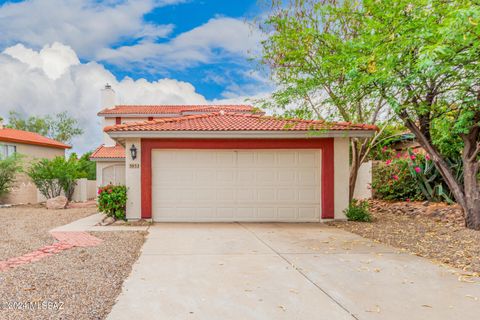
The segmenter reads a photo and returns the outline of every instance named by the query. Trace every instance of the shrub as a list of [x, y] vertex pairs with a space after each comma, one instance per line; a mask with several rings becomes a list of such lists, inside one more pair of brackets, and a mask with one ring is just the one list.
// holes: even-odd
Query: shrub
[[19, 158], [16, 156], [11, 156], [4, 159], [0, 160], [0, 196], [2, 196], [9, 192], [10, 188], [11, 188], [13, 183], [14, 183], [16, 174], [21, 170], [21, 164]]
[[99, 211], [104, 213], [108, 216], [118, 219], [125, 220], [126, 211], [127, 191], [126, 186], [107, 185], [98, 189], [98, 207]]
[[359, 201], [355, 199], [353, 199], [349, 206], [344, 212], [348, 219], [349, 220], [354, 221], [367, 222], [371, 222], [372, 220], [371, 213], [370, 215], [369, 209], [369, 205], [367, 201]]
[[423, 200], [424, 196], [416, 179], [412, 174], [409, 168], [410, 164], [410, 160], [403, 158], [395, 158], [395, 159], [378, 163], [374, 166], [372, 180], [372, 187], [376, 198], [387, 200]]
[[71, 158], [67, 160], [63, 157], [57, 157], [53, 159], [43, 159], [33, 163], [30, 167], [27, 172], [30, 177], [38, 189], [47, 199], [56, 197], [61, 195], [62, 190], [69, 201], [71, 199], [76, 185], [76, 181], [79, 177], [79, 168], [77, 160]]

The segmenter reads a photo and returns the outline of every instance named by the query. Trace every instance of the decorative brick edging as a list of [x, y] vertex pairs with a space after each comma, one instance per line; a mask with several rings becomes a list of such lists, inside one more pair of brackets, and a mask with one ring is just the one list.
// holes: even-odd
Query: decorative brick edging
[[8, 259], [4, 261], [0, 261], [0, 272], [2, 272], [23, 265], [35, 262], [47, 257], [75, 247], [89, 247], [96, 246], [102, 242], [102, 240], [91, 235], [85, 232], [51, 232], [51, 235], [59, 241], [50, 245], [42, 247], [34, 251], [21, 256]]

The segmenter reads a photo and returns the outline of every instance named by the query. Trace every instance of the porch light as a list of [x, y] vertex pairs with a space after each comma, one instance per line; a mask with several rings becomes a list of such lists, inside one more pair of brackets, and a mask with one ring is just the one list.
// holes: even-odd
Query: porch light
[[137, 149], [133, 143], [130, 149], [131, 155], [132, 160], [135, 160], [137, 156]]

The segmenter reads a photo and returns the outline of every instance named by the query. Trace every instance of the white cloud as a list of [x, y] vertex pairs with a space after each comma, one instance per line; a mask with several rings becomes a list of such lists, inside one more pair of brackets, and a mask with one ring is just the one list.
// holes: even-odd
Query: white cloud
[[18, 3], [7, 3], [0, 6], [0, 45], [9, 46], [19, 43], [23, 43], [37, 49], [43, 46], [47, 43], [60, 42], [71, 46], [82, 58], [93, 59], [99, 50], [115, 44], [124, 39], [149, 39], [149, 41], [167, 36], [172, 31], [173, 25], [155, 25], [144, 22], [143, 16], [156, 7], [180, 3], [186, 0], [155, 0], [133, 1], [105, 1], [83, 0], [29, 0]]
[[153, 66], [157, 68], [166, 67], [185, 68], [202, 63], [213, 63], [226, 58], [232, 59], [241, 58], [242, 63], [248, 57], [258, 52], [259, 43], [261, 38], [260, 32], [244, 21], [237, 19], [225, 17], [217, 17], [200, 26], [181, 34], [167, 42], [161, 43], [150, 41], [145, 41], [138, 44], [116, 48], [105, 48], [100, 51], [97, 58], [117, 65], [126, 66], [132, 63], [143, 66]]
[[66, 110], [79, 121], [80, 125], [85, 131], [83, 136], [76, 138], [73, 142], [75, 151], [84, 152], [92, 149], [102, 143], [102, 133], [99, 119], [96, 114], [100, 109], [100, 89], [108, 82], [113, 86], [118, 94], [118, 103], [131, 104], [184, 104], [207, 103], [206, 99], [195, 91], [194, 85], [172, 79], [163, 79], [151, 82], [144, 79], [134, 80], [127, 78], [119, 80], [100, 64], [93, 62], [83, 64], [79, 63], [74, 51], [70, 47], [56, 43], [39, 51], [32, 50], [21, 45], [8, 48], [0, 55], [0, 95], [2, 99], [0, 106], [0, 115], [5, 118], [11, 109], [26, 115], [41, 115], [54, 114]]

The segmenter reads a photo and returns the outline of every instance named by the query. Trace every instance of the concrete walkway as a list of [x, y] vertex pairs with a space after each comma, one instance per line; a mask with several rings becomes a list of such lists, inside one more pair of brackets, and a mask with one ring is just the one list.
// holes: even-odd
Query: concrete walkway
[[344, 231], [319, 224], [226, 224], [158, 224], [151, 226], [141, 254], [124, 286], [121, 294], [108, 319], [116, 320], [127, 319], [203, 319], [207, 320], [242, 319], [306, 319], [423, 319], [477, 319], [480, 313], [480, 279], [473, 279], [473, 283], [460, 281], [457, 272], [434, 264], [427, 260], [381, 245]]

